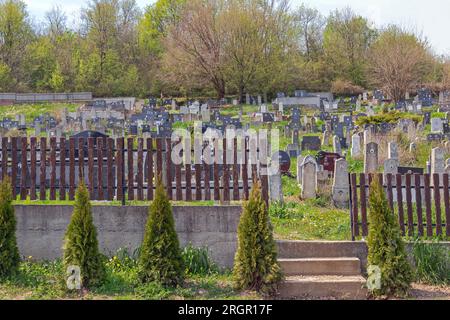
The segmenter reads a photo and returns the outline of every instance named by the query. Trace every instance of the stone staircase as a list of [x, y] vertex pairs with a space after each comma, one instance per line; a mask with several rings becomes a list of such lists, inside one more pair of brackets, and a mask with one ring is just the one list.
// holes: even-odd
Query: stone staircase
[[279, 251], [279, 263], [285, 275], [285, 280], [279, 288], [280, 298], [285, 299], [348, 299], [357, 300], [366, 298], [367, 291], [364, 287], [366, 281], [362, 275], [360, 253], [347, 242], [318, 242], [285, 241], [278, 243]]

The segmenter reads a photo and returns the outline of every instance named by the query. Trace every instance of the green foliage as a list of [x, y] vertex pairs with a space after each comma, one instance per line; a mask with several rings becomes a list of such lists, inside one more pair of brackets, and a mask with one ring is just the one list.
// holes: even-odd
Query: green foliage
[[156, 191], [154, 200], [150, 207], [149, 217], [147, 223], [139, 260], [139, 268], [140, 278], [142, 282], [158, 282], [164, 285], [171, 286], [175, 286], [179, 284], [183, 281], [183, 262], [177, 234], [175, 230], [175, 224], [171, 205], [162, 182], [161, 176], [158, 176], [156, 184]]
[[180, 11], [186, 0], [158, 0], [147, 8], [143, 18], [140, 20], [138, 28], [139, 32], [139, 43], [140, 47], [148, 52], [155, 54], [159, 54], [164, 50], [161, 42], [164, 35], [166, 34], [168, 27], [179, 19]]
[[129, 255], [126, 251], [120, 250], [111, 258], [114, 262], [106, 262], [106, 275], [102, 285], [89, 291], [79, 292], [66, 291], [65, 269], [62, 261], [58, 260], [50, 262], [34, 262], [31, 258], [21, 263], [18, 273], [0, 284], [1, 299], [36, 300], [72, 299], [101, 300], [109, 299], [113, 300], [186, 299], [257, 299], [261, 297], [254, 295], [243, 295], [232, 288], [232, 276], [227, 273], [218, 273], [198, 276], [194, 275], [190, 276], [189, 281], [182, 287], [173, 288], [167, 287], [155, 282], [143, 284], [139, 281], [137, 262], [134, 258], [134, 253]]
[[16, 221], [12, 204], [12, 195], [11, 182], [9, 178], [4, 178], [0, 185], [0, 278], [7, 277], [13, 275], [17, 272], [20, 262], [20, 258], [15, 234], [16, 230]]
[[70, 223], [65, 234], [64, 251], [64, 265], [66, 269], [70, 266], [78, 266], [81, 272], [82, 284], [83, 288], [91, 288], [99, 285], [103, 282], [105, 275], [105, 270], [102, 257], [99, 252], [96, 227], [93, 222], [92, 211], [89, 197], [89, 193], [83, 182], [78, 188], [76, 192], [74, 208]]
[[392, 111], [390, 112], [385, 112], [373, 116], [365, 117], [359, 117], [356, 122], [357, 126], [362, 126], [368, 124], [394, 123], [397, 123], [401, 119], [409, 119], [417, 123], [418, 123], [422, 120], [421, 116], [406, 113], [398, 111]]
[[277, 261], [277, 257], [276, 244], [273, 237], [273, 231], [266, 205], [262, 198], [259, 183], [256, 183], [253, 187], [249, 200], [243, 205], [243, 210], [238, 229], [238, 245], [233, 272], [236, 288], [241, 289], [255, 290], [267, 294], [272, 294], [276, 292], [277, 286], [282, 279], [281, 269]]
[[412, 269], [407, 259], [407, 255], [404, 242], [401, 235], [399, 226], [394, 214], [390, 209], [383, 188], [378, 179], [375, 179], [370, 187], [369, 205], [370, 205], [368, 247], [368, 266], [376, 266], [380, 268], [381, 274], [381, 287], [372, 290], [373, 296], [402, 296], [406, 295], [413, 279], [413, 274]]
[[208, 248], [196, 248], [191, 245], [189, 245], [184, 248], [182, 252], [182, 256], [185, 268], [185, 273], [188, 275], [208, 275], [213, 274], [218, 272], [218, 268], [216, 264], [212, 260], [209, 255], [209, 251]]
[[416, 239], [413, 249], [413, 254], [416, 271], [416, 279], [427, 284], [438, 285], [446, 285], [450, 284], [450, 251], [446, 246], [438, 244], [440, 242], [427, 243]]

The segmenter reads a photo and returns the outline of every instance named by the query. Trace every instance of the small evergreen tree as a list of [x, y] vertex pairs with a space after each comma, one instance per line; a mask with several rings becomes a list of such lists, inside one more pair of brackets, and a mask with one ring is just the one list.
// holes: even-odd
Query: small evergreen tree
[[407, 255], [398, 223], [388, 204], [383, 187], [377, 179], [374, 180], [370, 188], [369, 206], [370, 206], [368, 245], [368, 266], [373, 266], [378, 267], [381, 273], [381, 277], [380, 288], [371, 288], [373, 296], [402, 296], [406, 295], [413, 279], [413, 274], [411, 266], [407, 259]]
[[142, 282], [157, 282], [169, 286], [175, 286], [183, 281], [184, 273], [183, 262], [178, 237], [175, 228], [175, 224], [171, 205], [160, 176], [156, 180], [156, 186], [155, 197], [149, 209], [149, 216], [146, 227], [145, 234], [139, 258], [139, 275]]
[[70, 223], [65, 234], [64, 253], [64, 264], [66, 269], [70, 266], [76, 266], [80, 268], [82, 285], [85, 289], [101, 285], [105, 276], [105, 267], [103, 262], [103, 258], [99, 251], [96, 228], [93, 222], [92, 211], [89, 197], [89, 193], [83, 182], [76, 190], [74, 209]]
[[10, 179], [7, 177], [0, 183], [0, 278], [8, 277], [14, 274], [18, 271], [20, 261], [20, 257], [16, 239], [16, 221], [14, 212], [14, 208], [12, 204], [12, 192]]
[[281, 270], [277, 260], [276, 244], [273, 238], [273, 231], [265, 201], [262, 198], [260, 186], [257, 181], [252, 188], [249, 200], [244, 205], [243, 210], [238, 229], [238, 247], [235, 259], [233, 274], [236, 288], [240, 290], [254, 290], [266, 294], [273, 294], [276, 292], [278, 283], [282, 280]]

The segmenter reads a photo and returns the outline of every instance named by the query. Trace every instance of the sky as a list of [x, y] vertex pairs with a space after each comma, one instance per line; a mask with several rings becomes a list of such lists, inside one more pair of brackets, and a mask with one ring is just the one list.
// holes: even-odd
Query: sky
[[[387, 24], [394, 23], [412, 29], [426, 37], [436, 53], [443, 54], [450, 53], [450, 37], [448, 33], [449, 25], [450, 0], [342, 0], [291, 0], [291, 8], [297, 7], [304, 2], [307, 6], [316, 8], [326, 15], [331, 11], [347, 7], [351, 7], [355, 12], [369, 18], [376, 26], [380, 27]], [[43, 17], [45, 13], [55, 5], [59, 5], [66, 13], [71, 23], [78, 18], [78, 11], [87, 2], [82, 0], [23, 0], [28, 6], [29, 13], [38, 21]], [[156, 0], [137, 0], [138, 5], [143, 8]]]

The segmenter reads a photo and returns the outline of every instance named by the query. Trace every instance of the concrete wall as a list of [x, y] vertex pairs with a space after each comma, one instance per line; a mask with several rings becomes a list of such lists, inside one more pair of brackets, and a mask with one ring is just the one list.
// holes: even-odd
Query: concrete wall
[[17, 93], [0, 93], [0, 101], [12, 101], [16, 103], [36, 102], [55, 101], [88, 101], [92, 100], [92, 93], [88, 92], [79, 92], [74, 93], [25, 93], [21, 94]]
[[[237, 228], [242, 208], [238, 206], [215, 206], [213, 207], [174, 207], [174, 216], [181, 245], [184, 246], [190, 243], [197, 247], [208, 246], [211, 256], [219, 266], [228, 268], [232, 267], [237, 246]], [[25, 257], [32, 256], [36, 259], [43, 260], [51, 260], [62, 256], [62, 248], [64, 235], [71, 216], [72, 206], [16, 206], [15, 211], [17, 219], [17, 235], [20, 252]], [[148, 214], [148, 207], [136, 206], [123, 207], [115, 206], [93, 206], [93, 212], [94, 222], [97, 228], [99, 243], [102, 252], [108, 255], [114, 254], [119, 248], [127, 248], [131, 253], [141, 245]]]

